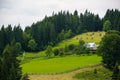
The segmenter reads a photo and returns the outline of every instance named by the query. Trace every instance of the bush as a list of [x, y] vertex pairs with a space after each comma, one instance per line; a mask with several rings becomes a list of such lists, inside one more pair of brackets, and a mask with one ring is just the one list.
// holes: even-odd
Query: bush
[[45, 51], [47, 57], [51, 57], [52, 55], [52, 46], [48, 45], [48, 46]]
[[64, 50], [65, 49], [61, 48], [59, 50], [59, 56], [63, 56], [64, 54]]
[[67, 45], [65, 45], [64, 52], [69, 52], [69, 49]]
[[54, 52], [54, 56], [60, 55], [59, 54], [59, 49], [56, 49], [52, 52]]
[[101, 69], [96, 69], [98, 70], [94, 69], [94, 74], [92, 70], [91, 71], [87, 71], [80, 73], [75, 74], [75, 76], [73, 78], [81, 80], [111, 80], [111, 77], [110, 77], [112, 74], [112, 72], [105, 68], [99, 68]]
[[74, 50], [75, 46], [74, 44], [70, 44], [68, 47], [69, 50]]

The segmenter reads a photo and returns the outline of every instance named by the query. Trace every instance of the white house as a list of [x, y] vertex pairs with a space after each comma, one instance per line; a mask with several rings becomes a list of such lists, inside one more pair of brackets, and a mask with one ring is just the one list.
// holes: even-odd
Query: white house
[[86, 47], [91, 49], [92, 50], [96, 50], [98, 46], [97, 44], [93, 42], [94, 43], [85, 43], [85, 45]]

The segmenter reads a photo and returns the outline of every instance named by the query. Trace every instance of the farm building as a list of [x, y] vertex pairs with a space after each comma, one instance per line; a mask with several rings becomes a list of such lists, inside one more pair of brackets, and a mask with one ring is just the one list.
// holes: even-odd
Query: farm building
[[96, 50], [98, 46], [97, 44], [93, 42], [94, 43], [85, 43], [85, 45], [86, 47], [91, 49], [92, 50]]

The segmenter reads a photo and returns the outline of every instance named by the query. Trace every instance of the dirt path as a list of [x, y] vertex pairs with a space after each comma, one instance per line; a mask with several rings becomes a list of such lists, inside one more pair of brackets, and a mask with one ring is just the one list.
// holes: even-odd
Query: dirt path
[[29, 79], [32, 80], [76, 80], [72, 78], [76, 73], [81, 73], [85, 71], [95, 70], [93, 69], [97, 68], [101, 68], [103, 66], [93, 66], [95, 67], [90, 67], [84, 68], [77, 70], [67, 73], [60, 74], [50, 75], [29, 75]]

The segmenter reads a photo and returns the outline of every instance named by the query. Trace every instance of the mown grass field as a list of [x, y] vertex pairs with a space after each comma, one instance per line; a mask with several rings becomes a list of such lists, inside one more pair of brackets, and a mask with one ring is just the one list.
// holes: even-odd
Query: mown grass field
[[29, 62], [22, 65], [21, 64], [22, 70], [24, 73], [36, 73], [43, 74], [60, 73], [69, 71], [73, 70], [77, 68], [80, 68], [93, 65], [100, 64], [102, 59], [101, 58], [100, 56], [94, 55], [86, 55], [84, 56], [70, 56], [64, 57], [54, 58], [46, 59], [44, 58], [40, 58], [34, 59]]

